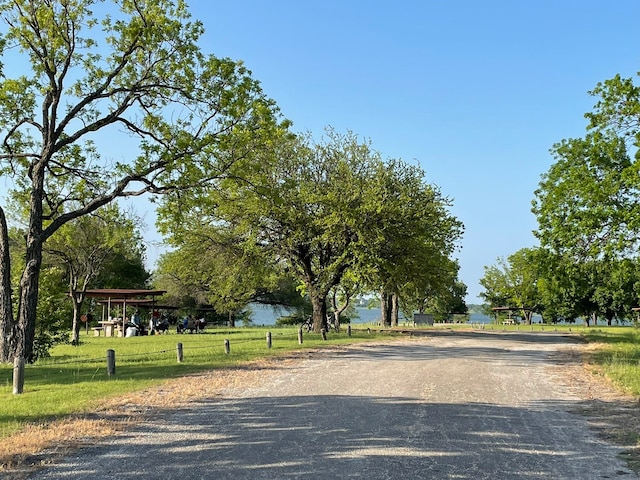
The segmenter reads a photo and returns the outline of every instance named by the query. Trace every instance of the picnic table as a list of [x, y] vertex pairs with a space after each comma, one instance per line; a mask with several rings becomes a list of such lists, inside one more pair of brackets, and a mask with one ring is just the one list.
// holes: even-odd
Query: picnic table
[[109, 320], [97, 322], [101, 325], [105, 335], [105, 337], [113, 337], [115, 336], [116, 326], [120, 324], [116, 321], [110, 320]]

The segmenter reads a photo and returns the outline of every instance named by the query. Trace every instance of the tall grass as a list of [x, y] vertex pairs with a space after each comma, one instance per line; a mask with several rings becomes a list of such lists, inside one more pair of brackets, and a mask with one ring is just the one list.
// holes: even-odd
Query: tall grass
[[[330, 333], [326, 342], [319, 334], [305, 333], [302, 346], [298, 343], [297, 328], [240, 328], [236, 329], [211, 329], [199, 334], [147, 336], [128, 338], [108, 338], [83, 335], [79, 346], [61, 345], [54, 348], [50, 357], [26, 366], [24, 392], [13, 396], [13, 370], [11, 365], [0, 365], [0, 438], [10, 435], [26, 423], [41, 422], [68, 414], [89, 412], [99, 401], [158, 384], [165, 380], [200, 371], [232, 367], [240, 363], [303, 348], [320, 347], [374, 339], [377, 334], [354, 330], [350, 338], [344, 333]], [[107, 373], [106, 358], [108, 349], [114, 350], [116, 360], [115, 375], [110, 377]], [[183, 361], [177, 362], [177, 343], [182, 343]], [[266, 332], [271, 332], [272, 346], [267, 349]], [[225, 353], [225, 340], [230, 342], [230, 354]]]

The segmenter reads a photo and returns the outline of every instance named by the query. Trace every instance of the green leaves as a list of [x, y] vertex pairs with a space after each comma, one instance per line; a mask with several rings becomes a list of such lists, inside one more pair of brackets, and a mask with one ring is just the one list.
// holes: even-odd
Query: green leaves
[[618, 137], [593, 132], [582, 139], [565, 140], [554, 147], [556, 161], [542, 179], [536, 192], [532, 210], [538, 219], [539, 228], [536, 233], [543, 246], [547, 246], [560, 253], [567, 253], [577, 258], [594, 257], [601, 255], [625, 255], [635, 248], [639, 231], [634, 226], [639, 225], [635, 207], [640, 186], [637, 182], [631, 181], [630, 170], [635, 167], [627, 153], [626, 144]]
[[536, 192], [532, 210], [538, 219], [539, 228], [535, 233], [544, 248], [548, 248], [555, 259], [553, 266], [547, 265], [542, 280], [546, 306], [556, 314], [572, 318], [578, 315], [587, 316], [596, 313], [606, 316], [609, 321], [615, 316], [629, 315], [630, 306], [635, 303], [634, 292], [640, 235], [640, 186], [638, 149], [640, 136], [640, 90], [631, 79], [618, 76], [600, 83], [590, 93], [598, 98], [593, 111], [585, 115], [590, 121], [584, 138], [562, 140], [551, 149], [556, 161], [543, 176]]
[[[264, 96], [259, 85], [241, 63], [204, 54], [197, 43], [204, 29], [200, 23], [191, 21], [183, 1], [156, 0], [142, 3], [130, 1], [108, 3], [86, 0], [47, 2], [20, 0], [0, 4], [0, 13], [10, 26], [2, 41], [18, 45], [28, 60], [29, 71], [19, 78], [6, 78], [0, 85], [0, 133], [3, 137], [0, 169], [19, 178], [31, 178], [23, 173], [31, 169], [45, 170], [43, 191], [52, 212], [66, 210], [68, 217], [76, 214], [62, 207], [68, 197], [56, 194], [81, 189], [83, 184], [92, 186], [94, 194], [88, 197], [82, 208], [94, 209], [116, 197], [152, 192], [160, 193], [196, 185], [226, 175], [233, 164], [257, 152], [280, 127], [277, 106]], [[102, 182], [106, 175], [114, 177], [109, 151], [96, 155], [92, 141], [106, 129], [110, 138], [119, 135], [129, 144], [134, 137], [140, 141], [118, 165], [116, 182]], [[47, 183], [47, 171], [58, 178], [56, 182]], [[69, 197], [74, 201], [85, 196], [83, 191]], [[32, 191], [30, 182], [20, 185], [24, 191]]]
[[18, 332], [10, 348], [0, 338], [0, 361], [16, 354], [31, 355], [39, 274], [43, 243], [69, 222], [99, 210], [120, 197], [138, 196], [146, 193], [178, 195], [181, 190], [213, 188], [227, 176], [255, 170], [271, 139], [284, 134], [289, 122], [282, 121], [276, 105], [262, 93], [260, 86], [241, 62], [218, 58], [201, 51], [198, 41], [204, 30], [201, 22], [191, 20], [184, 1], [159, 0], [137, 1], [68, 0], [56, 1], [26, 0], [0, 0], [0, 19], [8, 26], [0, 38], [4, 65], [0, 88], [0, 171], [15, 188], [10, 193], [29, 226], [26, 240], [30, 269], [23, 274], [19, 328], [5, 328], [13, 319], [1, 318], [0, 330]]
[[453, 298], [458, 266], [450, 258], [462, 233], [462, 224], [448, 212], [449, 200], [442, 196], [438, 188], [425, 182], [423, 170], [395, 160], [383, 161], [370, 145], [350, 132], [342, 135], [328, 128], [320, 141], [315, 141], [308, 135], [295, 138], [287, 135], [274, 136], [270, 148], [236, 166], [249, 167], [236, 169], [212, 188], [193, 189], [166, 197], [162, 202], [160, 223], [174, 245], [180, 247], [191, 242], [188, 236], [214, 228], [231, 236], [245, 253], [260, 251], [264, 261], [282, 266], [296, 277], [310, 297], [324, 299], [331, 289], [341, 284], [355, 284], [369, 291], [385, 289], [399, 293], [407, 306], [421, 303], [427, 298]]
[[480, 294], [491, 307], [511, 307], [519, 310], [529, 323], [533, 312], [542, 313], [545, 307], [544, 298], [542, 291], [544, 282], [541, 284], [548, 261], [548, 251], [540, 248], [523, 248], [511, 255], [507, 259], [499, 258], [496, 265], [485, 267], [485, 274], [479, 283], [486, 289]]
[[640, 125], [640, 88], [635, 86], [631, 78], [622, 78], [619, 74], [614, 77], [598, 84], [591, 94], [599, 97], [593, 112], [588, 113], [584, 116], [590, 120], [589, 129], [599, 131], [611, 131], [622, 138], [630, 138], [637, 143]]

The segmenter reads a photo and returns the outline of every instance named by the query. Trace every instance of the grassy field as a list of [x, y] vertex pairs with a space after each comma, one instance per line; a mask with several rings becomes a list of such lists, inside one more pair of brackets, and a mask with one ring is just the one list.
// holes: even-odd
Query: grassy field
[[604, 375], [610, 378], [620, 389], [633, 396], [640, 397], [640, 329], [629, 327], [596, 327], [589, 330], [582, 335], [595, 347], [589, 358], [590, 363], [598, 366]]
[[[210, 329], [200, 334], [147, 336], [128, 338], [105, 338], [83, 334], [81, 346], [61, 345], [54, 348], [50, 357], [25, 367], [24, 392], [19, 395], [13, 395], [13, 366], [0, 365], [0, 438], [10, 435], [27, 423], [38, 423], [70, 414], [90, 411], [99, 401], [157, 384], [165, 380], [204, 370], [228, 368], [253, 359], [276, 355], [300, 348], [319, 348], [380, 338], [380, 334], [354, 329], [350, 338], [344, 333], [330, 333], [326, 342], [319, 334], [305, 333], [302, 346], [298, 343], [297, 328], [240, 328], [236, 329]], [[110, 348], [115, 351], [116, 368], [113, 377], [107, 374], [107, 352]], [[177, 343], [182, 343], [183, 361], [177, 362]], [[271, 332], [271, 348], [267, 348], [267, 332]], [[225, 340], [229, 340], [230, 352], [225, 353]]]
[[[264, 328], [210, 329], [201, 334], [185, 335], [173, 334], [149, 337], [113, 338], [83, 336], [81, 346], [60, 345], [53, 349], [51, 357], [26, 366], [24, 392], [18, 396], [13, 394], [13, 370], [11, 365], [0, 365], [0, 438], [7, 437], [27, 424], [40, 423], [74, 413], [90, 412], [99, 402], [124, 394], [158, 384], [167, 379], [174, 378], [199, 371], [228, 368], [247, 361], [303, 348], [322, 348], [340, 344], [388, 338], [389, 333], [354, 329], [351, 338], [344, 333], [331, 333], [326, 342], [317, 334], [305, 333], [303, 345], [299, 345], [296, 328]], [[589, 361], [597, 366], [623, 390], [640, 397], [640, 330], [630, 327], [611, 327], [525, 326], [511, 326], [485, 325], [471, 327], [500, 331], [554, 331], [578, 334], [594, 344]], [[116, 372], [112, 377], [107, 375], [106, 352], [110, 349], [115, 350]], [[177, 363], [177, 343], [182, 343], [183, 362]], [[434, 328], [469, 328], [469, 325], [449, 325], [434, 326]], [[266, 333], [271, 332], [272, 348], [267, 348]], [[224, 341], [229, 340], [230, 354], [225, 354]]]

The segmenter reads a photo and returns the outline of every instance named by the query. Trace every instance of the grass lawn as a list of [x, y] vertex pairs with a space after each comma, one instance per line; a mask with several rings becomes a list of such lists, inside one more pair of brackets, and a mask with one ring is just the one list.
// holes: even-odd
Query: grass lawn
[[596, 327], [588, 330], [583, 335], [594, 347], [592, 352], [588, 358], [589, 362], [599, 367], [603, 374], [612, 380], [620, 389], [629, 394], [640, 397], [640, 329], [632, 327]]
[[[305, 333], [302, 346], [298, 343], [297, 328], [269, 328], [209, 329], [200, 334], [146, 336], [129, 338], [106, 338], [83, 334], [81, 346], [62, 345], [54, 347], [50, 357], [25, 367], [24, 392], [19, 395], [13, 395], [13, 366], [0, 364], [0, 438], [7, 437], [28, 423], [41, 423], [73, 413], [89, 412], [99, 402], [130, 391], [140, 390], [168, 379], [199, 371], [231, 367], [243, 362], [303, 348], [318, 348], [375, 339], [389, 334], [370, 333], [354, 328], [350, 337], [345, 333], [329, 333], [327, 342], [319, 334]], [[115, 351], [115, 376], [107, 376], [107, 352], [110, 348]], [[182, 343], [183, 361], [177, 362], [177, 343]], [[225, 353], [225, 340], [229, 340], [230, 354]], [[267, 332], [272, 338], [271, 348], [267, 347]]]

